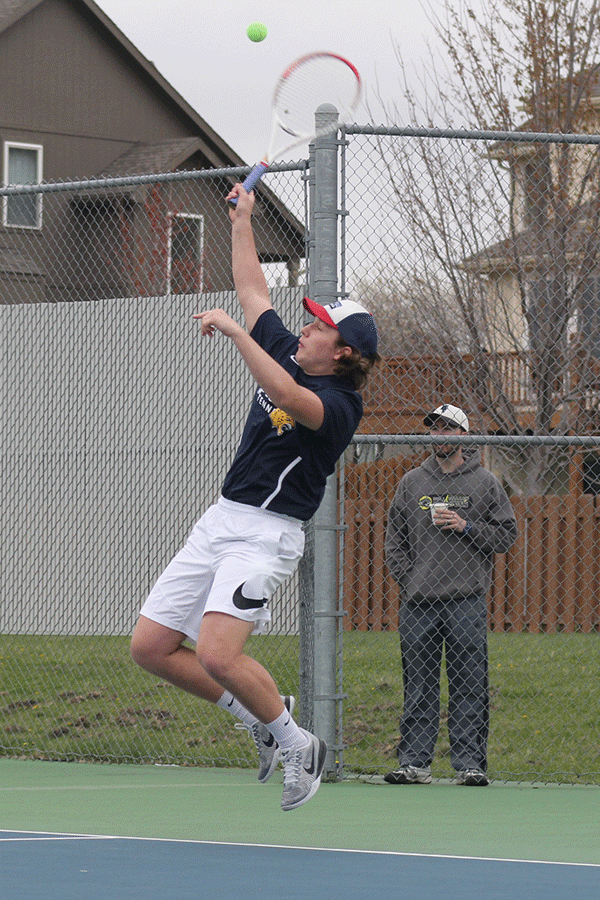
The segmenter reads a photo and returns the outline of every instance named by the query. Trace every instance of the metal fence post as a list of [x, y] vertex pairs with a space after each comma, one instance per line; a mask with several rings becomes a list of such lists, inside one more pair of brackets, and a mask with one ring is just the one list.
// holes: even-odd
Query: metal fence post
[[[298, 721], [301, 726], [312, 732], [314, 728], [314, 665], [315, 661], [314, 646], [314, 555], [315, 534], [313, 517], [305, 525], [305, 550], [298, 569], [299, 583], [299, 689], [300, 709]], [[306, 264], [306, 281], [308, 295], [312, 297], [312, 262], [314, 255], [314, 242], [312, 198], [314, 194], [315, 164], [315, 147], [313, 141], [309, 146], [309, 159], [306, 180], [308, 187], [305, 206], [306, 237], [305, 242]]]
[[[336, 653], [338, 596], [337, 560], [338, 556], [337, 499], [337, 479], [332, 475], [328, 480], [323, 501], [313, 520], [314, 554], [314, 675], [313, 728], [315, 733], [327, 742], [328, 750], [324, 771], [325, 777], [335, 777], [337, 773], [336, 719], [337, 705], [337, 657]], [[318, 108], [315, 116], [317, 132], [329, 129], [327, 133], [314, 140], [314, 177], [311, 181], [311, 239], [310, 294], [313, 300], [325, 304], [338, 298], [338, 154], [337, 131], [338, 111], [331, 104], [324, 104]]]

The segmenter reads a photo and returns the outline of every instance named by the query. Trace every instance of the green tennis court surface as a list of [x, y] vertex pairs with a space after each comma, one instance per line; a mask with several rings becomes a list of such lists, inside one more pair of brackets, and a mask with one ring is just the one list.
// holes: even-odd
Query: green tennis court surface
[[[251, 770], [86, 764], [0, 760], [0, 868], [6, 896], [35, 896], [42, 891], [46, 900], [80, 898], [157, 898], [266, 896], [281, 892], [281, 878], [288, 878], [288, 890], [281, 896], [313, 898], [413, 896], [444, 900], [474, 896], [481, 900], [519, 896], [543, 900], [600, 899], [600, 791], [597, 787], [492, 785], [484, 790], [437, 783], [427, 786], [391, 786], [353, 781], [323, 785], [314, 799], [300, 809], [284, 814], [280, 809], [281, 775], [277, 773], [267, 785], [258, 785]], [[57, 871], [58, 882], [48, 878], [48, 871]]]

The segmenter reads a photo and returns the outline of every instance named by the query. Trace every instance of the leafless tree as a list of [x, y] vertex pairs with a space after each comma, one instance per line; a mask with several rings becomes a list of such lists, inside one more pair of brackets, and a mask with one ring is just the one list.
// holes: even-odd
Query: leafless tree
[[[389, 346], [407, 354], [411, 336], [417, 339], [414, 351], [442, 346], [456, 377], [456, 389], [480, 426], [507, 433], [560, 434], [590, 426], [583, 420], [599, 387], [600, 327], [600, 160], [597, 144], [565, 143], [380, 137], [377, 142], [389, 186], [389, 223], [378, 273], [360, 284], [361, 295], [383, 309], [390, 324]], [[406, 109], [380, 101], [390, 124], [491, 131], [515, 131], [541, 134], [594, 134], [600, 131], [600, 24], [598, 0], [484, 0], [475, 11], [465, 0], [447, 0], [428, 11], [446, 55], [447, 68], [433, 55], [417, 84], [397, 53]], [[542, 448], [523, 455], [521, 476], [516, 478], [517, 465], [506, 465], [507, 477], [516, 489], [534, 493], [553, 490], [557, 462]], [[382, 290], [391, 283], [402, 290]]]

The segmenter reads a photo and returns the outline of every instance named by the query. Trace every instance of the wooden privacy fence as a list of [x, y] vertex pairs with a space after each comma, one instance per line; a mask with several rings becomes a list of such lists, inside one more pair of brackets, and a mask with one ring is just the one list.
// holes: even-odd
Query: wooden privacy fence
[[[518, 542], [505, 554], [496, 556], [492, 584], [488, 600], [489, 626], [492, 631], [517, 632], [600, 632], [600, 543], [599, 539], [600, 497], [582, 494], [562, 496], [553, 495], [512, 498], [519, 529]], [[345, 482], [346, 516], [344, 591], [345, 627], [351, 630], [396, 630], [400, 598], [398, 589], [385, 564], [384, 544], [388, 510], [400, 477], [415, 465], [415, 458], [400, 458], [347, 467]]]

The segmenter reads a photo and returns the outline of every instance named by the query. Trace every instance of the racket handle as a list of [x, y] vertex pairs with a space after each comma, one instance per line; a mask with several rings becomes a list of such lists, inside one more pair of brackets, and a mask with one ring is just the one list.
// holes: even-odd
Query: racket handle
[[[268, 169], [268, 163], [262, 161], [255, 165], [249, 173], [242, 185], [245, 190], [250, 193]], [[233, 206], [237, 205], [237, 198], [233, 198], [228, 202]]]

